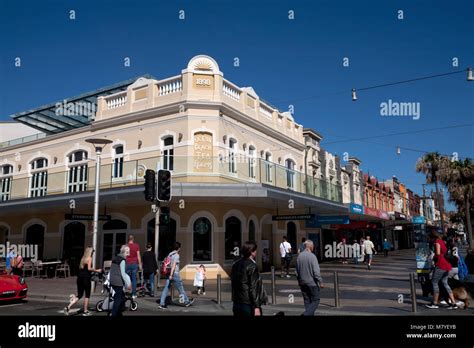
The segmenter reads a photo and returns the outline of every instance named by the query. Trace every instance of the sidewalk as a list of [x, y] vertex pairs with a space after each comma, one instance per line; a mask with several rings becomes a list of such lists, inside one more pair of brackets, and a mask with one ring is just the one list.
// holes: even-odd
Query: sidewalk
[[[386, 259], [382, 254], [375, 255], [371, 272], [365, 265], [343, 264], [338, 262], [322, 263], [321, 270], [325, 286], [321, 291], [321, 303], [317, 311], [318, 315], [414, 315], [411, 311], [409, 272], [415, 272], [415, 251], [411, 249], [391, 252]], [[217, 282], [213, 279], [206, 284], [206, 296], [190, 295], [195, 298], [195, 304], [188, 308], [171, 305], [166, 313], [172, 314], [211, 315], [232, 315], [232, 308], [230, 280], [222, 280], [222, 304], [218, 305], [215, 301], [217, 297]], [[264, 313], [270, 315], [283, 311], [289, 315], [299, 315], [304, 311], [303, 299], [294, 275], [290, 278], [284, 278], [276, 277], [276, 305], [268, 305], [263, 308]], [[69, 294], [76, 294], [76, 277], [66, 279], [39, 279], [27, 278], [30, 299], [56, 302], [61, 301], [68, 302]], [[416, 283], [417, 291], [418, 314], [425, 315], [472, 315], [473, 309], [449, 311], [444, 309], [430, 310], [423, 306], [431, 300], [421, 296], [421, 286]], [[143, 297], [138, 299], [140, 309], [136, 314], [142, 315], [164, 313], [158, 310], [155, 302], [158, 298]], [[334, 293], [334, 271], [338, 272], [341, 308], [335, 308]], [[262, 276], [271, 303], [271, 274], [265, 272]], [[91, 305], [104, 297], [100, 292], [101, 285], [91, 297]], [[184, 281], [188, 296], [192, 288], [192, 281]], [[157, 295], [162, 294], [159, 289]], [[165, 285], [162, 279], [161, 286]]]

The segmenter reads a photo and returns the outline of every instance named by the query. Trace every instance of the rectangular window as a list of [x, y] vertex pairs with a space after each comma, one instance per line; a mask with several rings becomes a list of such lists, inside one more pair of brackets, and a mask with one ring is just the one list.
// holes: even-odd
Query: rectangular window
[[48, 174], [47, 171], [40, 171], [42, 172], [37, 172], [32, 175], [30, 179], [30, 197], [39, 197], [46, 196], [47, 192], [47, 178]]
[[123, 176], [123, 157], [121, 156], [115, 158], [113, 164], [113, 173], [112, 171], [113, 178], [122, 178]]
[[81, 192], [87, 190], [87, 172], [88, 168], [87, 164], [78, 166], [70, 167], [68, 174], [68, 193]]
[[10, 196], [11, 187], [12, 177], [7, 177], [0, 179], [0, 201], [5, 201], [9, 200]]

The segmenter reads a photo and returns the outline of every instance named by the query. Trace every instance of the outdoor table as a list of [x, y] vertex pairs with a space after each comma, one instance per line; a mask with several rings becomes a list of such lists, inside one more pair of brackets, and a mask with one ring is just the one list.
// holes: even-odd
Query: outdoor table
[[[45, 271], [45, 275], [49, 278], [51, 273], [54, 273], [54, 270], [57, 265], [62, 263], [63, 262], [59, 260], [57, 261], [53, 261], [41, 262], [41, 264], [40, 265], [44, 267]], [[50, 271], [53, 270], [52, 272]], [[52, 275], [51, 276], [52, 278]]]

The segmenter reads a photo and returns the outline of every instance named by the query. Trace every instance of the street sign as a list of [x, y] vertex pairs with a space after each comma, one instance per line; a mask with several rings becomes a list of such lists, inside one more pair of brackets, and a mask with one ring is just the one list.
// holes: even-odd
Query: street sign
[[[93, 221], [94, 217], [92, 214], [65, 214], [65, 220], [80, 220]], [[99, 220], [104, 221], [110, 221], [111, 219], [111, 215], [99, 215], [98, 218]]]
[[309, 220], [314, 218], [316, 216], [313, 214], [297, 214], [293, 215], [273, 215], [272, 218], [273, 221], [277, 221], [296, 220]]
[[306, 228], [319, 228], [323, 225], [336, 224], [345, 224], [343, 225], [349, 224], [350, 220], [348, 215], [328, 216], [319, 216], [319, 215], [306, 221]]
[[422, 216], [414, 216], [412, 220], [412, 223], [415, 224], [425, 224], [425, 222], [426, 222], [424, 217]]

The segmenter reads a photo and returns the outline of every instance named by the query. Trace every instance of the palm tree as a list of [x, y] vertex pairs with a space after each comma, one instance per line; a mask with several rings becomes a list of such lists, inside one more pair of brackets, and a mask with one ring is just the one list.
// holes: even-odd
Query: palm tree
[[449, 159], [446, 157], [441, 155], [437, 152], [432, 152], [426, 154], [416, 162], [416, 171], [425, 174], [427, 183], [430, 184], [435, 183], [436, 194], [438, 205], [440, 209], [441, 221], [441, 227], [444, 233], [444, 209], [443, 205], [439, 201], [440, 196], [439, 195], [438, 183], [440, 180], [440, 176], [445, 172], [445, 168], [449, 167]]
[[442, 172], [440, 179], [447, 187], [450, 196], [450, 200], [456, 204], [458, 211], [464, 215], [471, 248], [474, 248], [474, 242], [472, 236], [472, 230], [470, 208], [473, 203], [473, 196], [472, 187], [474, 183], [474, 165], [469, 158], [462, 161], [461, 160], [450, 162], [450, 166]]

